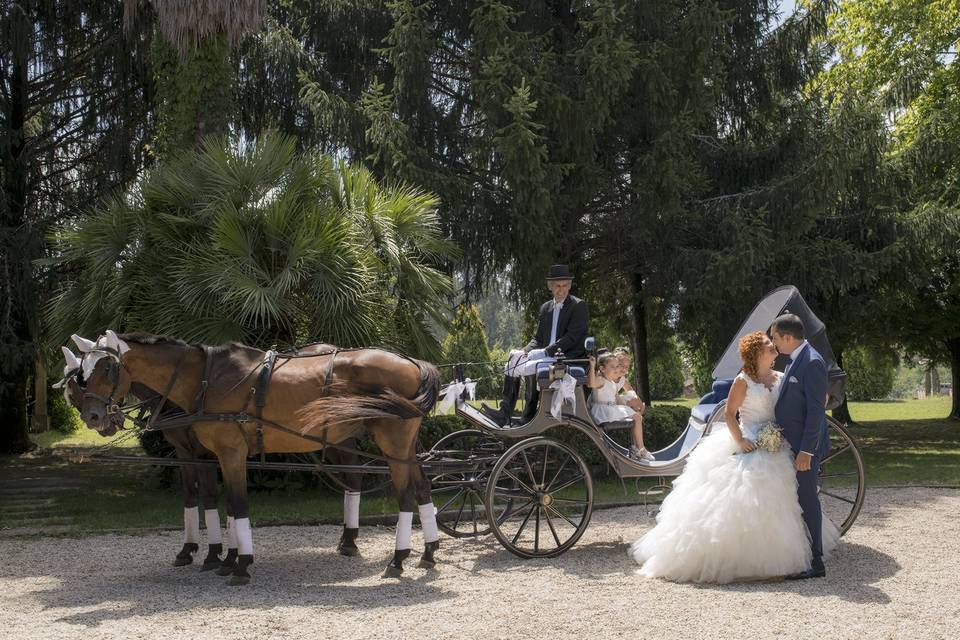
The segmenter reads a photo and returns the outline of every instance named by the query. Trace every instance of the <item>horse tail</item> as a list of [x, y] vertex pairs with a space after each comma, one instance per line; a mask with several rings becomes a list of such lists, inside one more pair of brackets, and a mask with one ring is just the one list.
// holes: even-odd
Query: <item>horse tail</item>
[[379, 388], [360, 395], [355, 393], [330, 395], [311, 401], [298, 411], [297, 415], [303, 426], [300, 432], [305, 434], [318, 428], [328, 425], [379, 419], [408, 419], [421, 417], [425, 415], [415, 401], [408, 399], [388, 388]]
[[438, 400], [440, 393], [440, 377], [438, 369], [432, 364], [428, 362], [420, 360], [413, 360], [420, 370], [421, 381], [416, 396], [410, 401], [416, 405], [423, 416], [429, 414]]

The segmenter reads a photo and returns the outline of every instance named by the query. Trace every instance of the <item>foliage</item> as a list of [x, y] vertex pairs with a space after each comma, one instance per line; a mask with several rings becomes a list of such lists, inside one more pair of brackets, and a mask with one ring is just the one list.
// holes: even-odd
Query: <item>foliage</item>
[[478, 397], [484, 398], [490, 397], [498, 391], [496, 381], [491, 378], [491, 352], [488, 346], [484, 325], [480, 317], [477, 307], [473, 305], [460, 305], [455, 310], [449, 333], [443, 342], [443, 362], [448, 363], [481, 363], [475, 366], [465, 368], [465, 376], [474, 379], [482, 379], [477, 388]]
[[158, 430], [141, 430], [137, 435], [138, 440], [147, 455], [153, 457], [175, 457], [175, 452], [174, 448], [165, 438], [162, 431]]
[[898, 361], [896, 353], [886, 350], [861, 346], [846, 351], [844, 363], [845, 370], [848, 374], [847, 393], [851, 400], [859, 401], [878, 400], [888, 397], [893, 389]]
[[120, 8], [117, 4], [79, 0], [5, 0], [0, 3], [0, 292], [0, 442], [0, 452], [19, 452], [31, 447], [27, 432], [28, 383], [33, 377], [35, 359], [48, 343], [38, 321], [38, 308], [47, 299], [54, 277], [40, 261], [50, 255], [46, 237], [52, 228], [70, 224], [91, 200], [127, 181], [145, 164], [144, 143], [149, 137], [152, 96], [147, 78], [149, 34], [132, 32], [130, 40], [122, 37]]
[[[831, 39], [840, 57], [824, 78], [828, 89], [841, 96], [858, 96], [886, 114], [890, 125], [884, 143], [883, 165], [894, 181], [890, 207], [895, 211], [908, 242], [890, 296], [889, 314], [896, 337], [908, 350], [936, 362], [950, 361], [955, 389], [960, 383], [960, 259], [956, 250], [960, 242], [960, 150], [954, 142], [960, 134], [960, 102], [956, 90], [960, 69], [956, 61], [956, 44], [960, 35], [960, 4], [946, 0], [926, 3], [909, 0], [893, 0], [883, 3], [843, 2], [831, 22]], [[952, 417], [960, 420], [960, 398], [954, 395]]]
[[[230, 118], [235, 109], [233, 88], [234, 68], [229, 58], [229, 49], [226, 36], [222, 34], [208, 38], [184, 55], [179, 54], [171, 44], [160, 38], [155, 38], [152, 52], [157, 98], [157, 128], [153, 151], [160, 158], [180, 150], [196, 147], [205, 136], [226, 136]], [[206, 3], [190, 3], [201, 6]]]
[[62, 393], [57, 390], [51, 390], [47, 396], [47, 414], [49, 418], [49, 425], [51, 429], [63, 434], [72, 434], [86, 427], [80, 417], [79, 411], [68, 404]]
[[667, 400], [681, 396], [684, 388], [684, 380], [683, 365], [675, 340], [670, 340], [663, 349], [654, 354], [650, 361], [650, 379], [651, 399], [656, 400]]
[[50, 311], [51, 321], [63, 337], [78, 327], [93, 336], [107, 327], [122, 330], [143, 330], [213, 343], [237, 340], [253, 345], [292, 344], [319, 340], [344, 345], [387, 345], [413, 355], [438, 356], [439, 346], [430, 324], [443, 322], [444, 295], [450, 291], [450, 280], [431, 265], [454, 254], [452, 246], [438, 235], [435, 197], [412, 187], [381, 185], [365, 169], [334, 161], [318, 153], [297, 152], [292, 139], [270, 134], [240, 147], [214, 139], [149, 172], [127, 195], [109, 200], [76, 229], [60, 234], [60, 245], [71, 276]]

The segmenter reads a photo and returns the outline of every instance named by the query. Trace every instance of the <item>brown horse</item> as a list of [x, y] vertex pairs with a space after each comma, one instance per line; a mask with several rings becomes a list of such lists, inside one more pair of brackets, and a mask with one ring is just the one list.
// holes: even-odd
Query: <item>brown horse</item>
[[[215, 466], [187, 464], [180, 467], [180, 475], [184, 509], [184, 542], [174, 559], [173, 565], [178, 567], [192, 564], [194, 554], [199, 551], [200, 533], [199, 507], [202, 499], [205, 526], [208, 540], [208, 550], [201, 567], [202, 571], [216, 569], [219, 575], [231, 575], [236, 566], [238, 554], [232, 512], [228, 503], [226, 540], [228, 554], [221, 560], [224, 539], [218, 507], [219, 497], [217, 470]], [[362, 474], [342, 473], [337, 475], [344, 489], [344, 526], [336, 549], [343, 556], [358, 556], [360, 552], [356, 544], [359, 534], [359, 508]], [[177, 458], [183, 460], [216, 460], [215, 455], [200, 443], [190, 426], [161, 430], [163, 437], [173, 447]], [[66, 362], [63, 382], [56, 386], [66, 386], [66, 402], [80, 410], [85, 389], [80, 372], [81, 360], [66, 347], [62, 347]], [[333, 449], [326, 454], [333, 465], [357, 465], [360, 459], [350, 452]], [[130, 394], [142, 401], [153, 399], [159, 400], [159, 395], [140, 383], [131, 383]], [[116, 414], [116, 420], [106, 422], [98, 431], [103, 437], [110, 437], [123, 427], [123, 415]], [[328, 353], [335, 349], [334, 345], [318, 343], [298, 349], [295, 354]], [[75, 335], [73, 339], [82, 354], [98, 349], [98, 344]], [[181, 408], [168, 401], [163, 408], [161, 418], [183, 412]], [[355, 441], [349, 441], [344, 445], [350, 449], [356, 448]], [[106, 339], [102, 338], [99, 346], [106, 346]]]
[[192, 413], [203, 412], [191, 426], [199, 442], [216, 455], [222, 471], [237, 536], [239, 557], [230, 584], [245, 584], [250, 578], [247, 568], [254, 561], [246, 480], [247, 456], [263, 453], [294, 453], [316, 451], [327, 445], [337, 445], [364, 434], [370, 434], [383, 453], [400, 506], [395, 555], [383, 575], [400, 576], [403, 560], [409, 555], [413, 507], [418, 505], [426, 546], [420, 565], [432, 568], [439, 541], [429, 485], [416, 459], [416, 443], [421, 421], [435, 403], [439, 392], [437, 371], [432, 365], [377, 349], [345, 350], [307, 357], [277, 358], [259, 418], [264, 425], [261, 431], [250, 413], [254, 410], [253, 376], [264, 364], [265, 352], [238, 344], [209, 349], [150, 334], [129, 334], [118, 337], [109, 331], [107, 344], [85, 354], [86, 381], [81, 414], [87, 425], [102, 432], [114, 425], [121, 400], [136, 382]]

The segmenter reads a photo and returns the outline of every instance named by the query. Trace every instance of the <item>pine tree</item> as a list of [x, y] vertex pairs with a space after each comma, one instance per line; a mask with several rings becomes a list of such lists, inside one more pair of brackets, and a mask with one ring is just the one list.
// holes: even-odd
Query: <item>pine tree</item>
[[[52, 228], [70, 223], [94, 199], [129, 180], [147, 161], [142, 149], [151, 135], [148, 113], [152, 98], [147, 55], [150, 35], [133, 31], [130, 38], [122, 38], [121, 11], [114, 3], [48, 0], [1, 0], [0, 5], [0, 293], [0, 453], [20, 452], [30, 447], [27, 433], [29, 384], [35, 373], [35, 363], [45, 357], [44, 336], [38, 317], [55, 277], [36, 261], [50, 256], [46, 238]], [[37, 385], [42, 388], [47, 382], [41, 368]]]

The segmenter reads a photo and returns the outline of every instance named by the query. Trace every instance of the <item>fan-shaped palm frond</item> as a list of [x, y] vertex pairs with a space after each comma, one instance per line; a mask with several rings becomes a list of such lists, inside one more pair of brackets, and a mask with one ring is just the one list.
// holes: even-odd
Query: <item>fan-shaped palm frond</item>
[[54, 302], [48, 318], [64, 332], [97, 331], [107, 326], [172, 334], [190, 340], [212, 342], [238, 340], [261, 345], [323, 340], [345, 345], [386, 344], [420, 356], [437, 355], [439, 346], [432, 329], [441, 322], [452, 282], [436, 267], [456, 250], [439, 235], [435, 197], [412, 188], [382, 186], [363, 168], [333, 163], [327, 156], [298, 152], [291, 138], [267, 135], [242, 147], [215, 139], [152, 170], [127, 196], [108, 201], [78, 228], [59, 237], [65, 261], [75, 274]]

